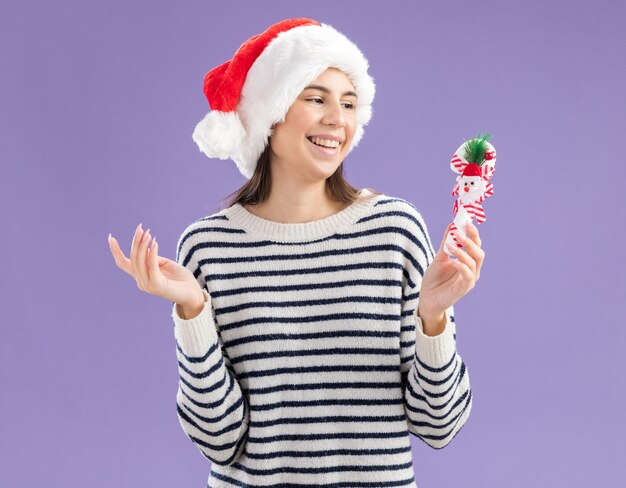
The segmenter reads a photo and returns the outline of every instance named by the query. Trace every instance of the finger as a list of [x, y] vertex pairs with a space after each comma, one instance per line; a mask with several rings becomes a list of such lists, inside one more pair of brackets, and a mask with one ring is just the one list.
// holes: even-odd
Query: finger
[[131, 244], [130, 259], [133, 270], [133, 275], [137, 283], [138, 288], [142, 290], [142, 279], [139, 273], [138, 255], [139, 251], [139, 247], [144, 234], [144, 229], [143, 231], [141, 222], [137, 227]]
[[445, 243], [448, 235], [453, 224], [451, 222], [447, 227], [444, 233], [444, 235], [437, 252], [435, 256], [434, 260], [439, 260], [443, 259], [445, 260], [449, 259], [449, 256], [445, 253], [444, 248]]
[[157, 276], [160, 271], [158, 261], [158, 244], [154, 236], [152, 243], [152, 245], [148, 254], [148, 266], [149, 278], [152, 279]]
[[466, 235], [479, 247], [481, 247], [481, 239], [480, 237], [478, 228], [470, 221], [469, 221], [466, 226]]
[[148, 228], [144, 233], [138, 247], [137, 253], [136, 266], [137, 266], [136, 271], [139, 277], [141, 287], [145, 290], [149, 282], [149, 275], [147, 265], [147, 252], [148, 246], [151, 240], [150, 229]]
[[462, 262], [458, 260], [451, 260], [454, 264], [454, 265], [460, 273], [468, 289], [468, 290], [474, 287], [475, 282], [474, 275], [472, 271], [467, 265]]
[[137, 227], [131, 243], [130, 260], [132, 265], [134, 269], [136, 269], [137, 253], [140, 241], [143, 235], [143, 229], [141, 228], [142, 224], [140, 223]]
[[131, 262], [124, 254], [115, 238], [109, 235], [109, 245], [111, 252], [118, 267], [130, 275], [134, 277], [134, 275]]
[[479, 233], [478, 228], [470, 222], [468, 222], [467, 229], [467, 234], [469, 238], [462, 244], [465, 246], [476, 262], [476, 280], [478, 281], [480, 275], [480, 271], [484, 261], [485, 253], [481, 246], [481, 239]]
[[482, 262], [484, 259], [484, 252], [476, 242], [468, 234], [468, 237], [461, 241], [465, 251], [473, 258], [476, 263], [476, 269], [478, 270], [482, 264]]
[[475, 275], [476, 271], [476, 261], [466, 251], [461, 248], [455, 247], [457, 246], [446, 245], [452, 254], [457, 257], [457, 259], [468, 267], [472, 271], [472, 275]]

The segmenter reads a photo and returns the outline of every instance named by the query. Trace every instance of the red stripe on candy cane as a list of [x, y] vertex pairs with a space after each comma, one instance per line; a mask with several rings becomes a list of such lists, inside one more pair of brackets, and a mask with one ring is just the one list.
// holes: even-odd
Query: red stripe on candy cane
[[450, 227], [450, 231], [449, 233], [455, 243], [456, 243], [457, 247], [461, 248], [463, 246], [462, 245], [456, 237], [456, 231], [458, 230], [455, 224], [453, 222]]

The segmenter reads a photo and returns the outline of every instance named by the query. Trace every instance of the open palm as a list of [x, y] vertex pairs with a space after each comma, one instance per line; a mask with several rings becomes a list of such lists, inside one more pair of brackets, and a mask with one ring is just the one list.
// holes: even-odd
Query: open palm
[[109, 236], [109, 245], [117, 266], [135, 279], [139, 289], [146, 292], [180, 304], [190, 303], [196, 297], [203, 302], [202, 289], [191, 271], [177, 262], [164, 257], [158, 256], [158, 244], [154, 238], [150, 250], [148, 246], [151, 241], [149, 231], [143, 231], [140, 224], [137, 228], [131, 247], [130, 257], [125, 256], [115, 238]]

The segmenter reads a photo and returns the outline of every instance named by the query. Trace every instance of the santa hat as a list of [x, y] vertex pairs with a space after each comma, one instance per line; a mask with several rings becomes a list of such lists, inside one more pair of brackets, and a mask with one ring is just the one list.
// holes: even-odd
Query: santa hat
[[241, 45], [232, 59], [209, 71], [204, 77], [204, 92], [211, 110], [195, 127], [193, 138], [203, 153], [211, 158], [233, 159], [242, 174], [249, 179], [253, 174], [259, 157], [265, 149], [274, 124], [283, 122], [287, 111], [305, 87], [329, 67], [338, 68], [348, 76], [353, 84], [358, 97], [356, 107], [356, 129], [348, 153], [357, 145], [372, 114], [371, 106], [375, 92], [375, 84], [368, 72], [368, 62], [360, 50], [353, 42], [330, 26], [307, 18], [286, 19], [273, 25], [263, 32], [250, 38]]
[[468, 163], [462, 173], [462, 176], [473, 177], [478, 176], [482, 176], [482, 171], [481, 167], [477, 164], [473, 162], [469, 163], [469, 165]]

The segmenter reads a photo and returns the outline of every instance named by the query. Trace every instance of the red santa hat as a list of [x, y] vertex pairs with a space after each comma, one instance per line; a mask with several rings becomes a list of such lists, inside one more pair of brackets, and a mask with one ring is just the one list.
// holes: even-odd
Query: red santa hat
[[477, 176], [482, 176], [482, 171], [481, 167], [477, 164], [473, 162], [469, 162], [466, 166], [462, 173], [462, 176], [474, 177]]
[[283, 122], [287, 111], [305, 87], [329, 67], [338, 68], [348, 76], [353, 84], [358, 97], [356, 107], [356, 130], [348, 153], [357, 145], [372, 114], [371, 106], [375, 92], [375, 84], [368, 72], [368, 62], [357, 46], [345, 36], [330, 26], [307, 18], [296, 18], [281, 21], [271, 26], [262, 33], [251, 37], [239, 47], [232, 59], [209, 71], [204, 77], [204, 92], [211, 110], [195, 127], [193, 138], [203, 153], [211, 158], [232, 159], [242, 174], [249, 179], [253, 174], [259, 157], [265, 149], [274, 124]]

